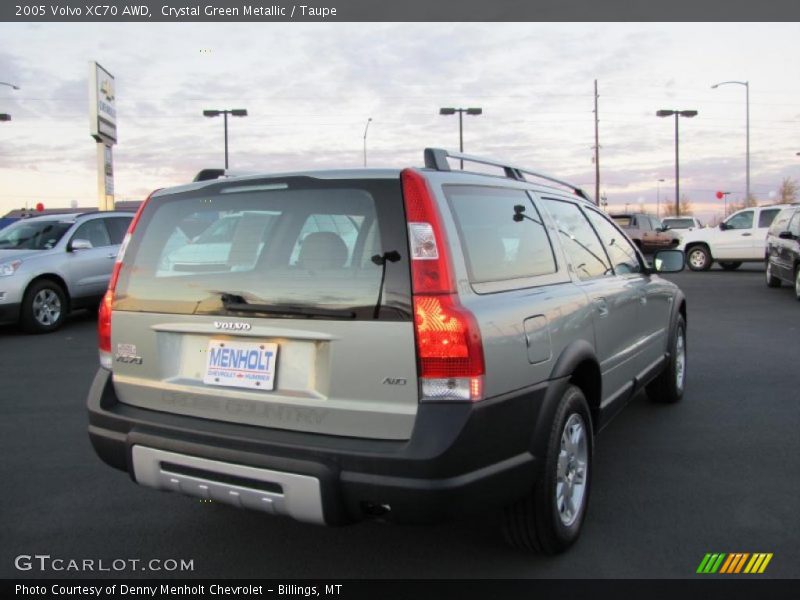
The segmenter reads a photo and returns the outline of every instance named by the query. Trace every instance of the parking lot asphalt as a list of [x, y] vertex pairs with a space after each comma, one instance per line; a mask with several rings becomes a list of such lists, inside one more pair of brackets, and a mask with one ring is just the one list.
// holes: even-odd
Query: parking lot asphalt
[[[641, 393], [597, 439], [592, 495], [582, 539], [567, 553], [554, 559], [521, 554], [504, 545], [495, 514], [433, 526], [397, 526], [371, 522], [336, 529], [308, 525], [138, 487], [125, 474], [105, 466], [94, 454], [86, 433], [85, 397], [97, 367], [94, 314], [77, 312], [61, 331], [45, 336], [26, 336], [11, 327], [0, 327], [0, 577], [175, 576], [213, 578], [655, 578], [692, 577], [706, 552], [774, 552], [764, 577], [800, 578], [800, 368], [800, 305], [789, 288], [767, 289], [761, 265], [745, 266], [738, 271], [685, 272], [668, 277], [680, 285], [688, 298], [688, 378], [685, 399], [675, 406], [654, 405]], [[192, 572], [111, 572], [19, 571], [13, 566], [16, 556], [38, 554], [74, 560], [163, 559], [193, 560]]]

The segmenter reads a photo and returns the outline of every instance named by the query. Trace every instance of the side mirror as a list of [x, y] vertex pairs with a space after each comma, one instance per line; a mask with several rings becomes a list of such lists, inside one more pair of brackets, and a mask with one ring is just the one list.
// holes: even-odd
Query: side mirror
[[653, 257], [653, 271], [661, 273], [674, 273], [682, 271], [685, 265], [685, 256], [682, 251], [675, 249], [658, 250]]
[[789, 231], [783, 231], [781, 232], [780, 232], [778, 237], [781, 239], [785, 239], [790, 240], [795, 239], [795, 236]]
[[721, 222], [719, 225], [720, 230], [724, 230], [728, 229], [728, 227], [725, 222]]
[[68, 250], [71, 251], [92, 249], [93, 247], [92, 243], [89, 240], [78, 238], [71, 240]]

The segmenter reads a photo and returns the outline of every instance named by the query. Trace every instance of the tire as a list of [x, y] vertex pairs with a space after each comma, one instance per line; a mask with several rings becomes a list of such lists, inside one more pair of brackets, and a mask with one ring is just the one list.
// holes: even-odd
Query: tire
[[[577, 386], [569, 385], [559, 403], [547, 443], [543, 471], [527, 496], [504, 509], [504, 532], [507, 542], [517, 549], [551, 555], [561, 553], [570, 547], [578, 538], [587, 510], [591, 481], [593, 440], [591, 416], [584, 394]], [[572, 502], [566, 502], [565, 498], [571, 498]]]
[[795, 282], [794, 286], [795, 290], [795, 295], [797, 300], [800, 301], [800, 266], [797, 266], [795, 270]]
[[651, 400], [662, 403], [676, 403], [682, 399], [684, 393], [687, 361], [686, 356], [686, 327], [684, 317], [679, 314], [671, 333], [670, 344], [670, 354], [667, 365], [655, 379], [646, 386], [647, 394]]
[[732, 262], [718, 262], [721, 268], [727, 271], [732, 271], [738, 269], [743, 263], [739, 261], [734, 261]]
[[766, 285], [771, 288], [777, 288], [781, 287], [782, 282], [779, 278], [775, 277], [772, 273], [772, 266], [768, 258], [766, 264], [765, 274], [766, 280]]
[[711, 268], [713, 261], [710, 252], [706, 246], [700, 245], [690, 247], [686, 254], [686, 262], [690, 269], [694, 271], [705, 271]]
[[20, 322], [23, 329], [31, 333], [48, 333], [56, 330], [63, 324], [68, 311], [68, 307], [66, 295], [60, 285], [51, 280], [44, 279], [33, 283], [26, 291], [22, 302]]

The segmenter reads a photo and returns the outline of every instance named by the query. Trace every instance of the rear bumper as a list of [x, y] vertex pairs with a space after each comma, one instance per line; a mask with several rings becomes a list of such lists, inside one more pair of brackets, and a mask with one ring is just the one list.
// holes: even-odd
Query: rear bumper
[[[147, 485], [218, 499], [253, 508], [252, 504], [296, 503], [294, 499], [269, 495], [273, 492], [246, 490], [247, 503], [238, 492], [242, 481], [227, 475], [228, 471], [247, 474], [248, 479], [286, 479], [290, 474], [318, 480], [322, 519], [298, 517], [303, 520], [340, 524], [375, 515], [398, 522], [427, 522], [474, 513], [506, 504], [524, 496], [537, 478], [554, 411], [567, 380], [552, 381], [508, 395], [474, 403], [421, 403], [411, 439], [403, 442], [336, 437], [220, 422], [143, 409], [119, 403], [108, 371], [100, 368], [88, 396], [89, 436], [100, 459]], [[144, 478], [140, 460], [138, 476], [134, 475], [134, 453], [155, 457], [147, 468], [164, 467], [166, 472]], [[178, 466], [169, 467], [158, 456], [177, 456]], [[297, 517], [289, 508], [272, 511]], [[195, 464], [212, 465], [202, 470], [192, 469]], [[225, 476], [216, 477], [213, 473], [225, 471]], [[153, 484], [160, 477], [164, 484]]]

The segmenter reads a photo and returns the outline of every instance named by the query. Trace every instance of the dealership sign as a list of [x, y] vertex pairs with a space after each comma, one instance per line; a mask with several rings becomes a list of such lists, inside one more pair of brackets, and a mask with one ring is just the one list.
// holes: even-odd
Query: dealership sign
[[115, 81], [113, 76], [96, 62], [90, 62], [89, 82], [90, 102], [90, 134], [99, 142], [103, 142], [110, 145], [116, 143], [117, 139], [116, 118], [116, 112]]

